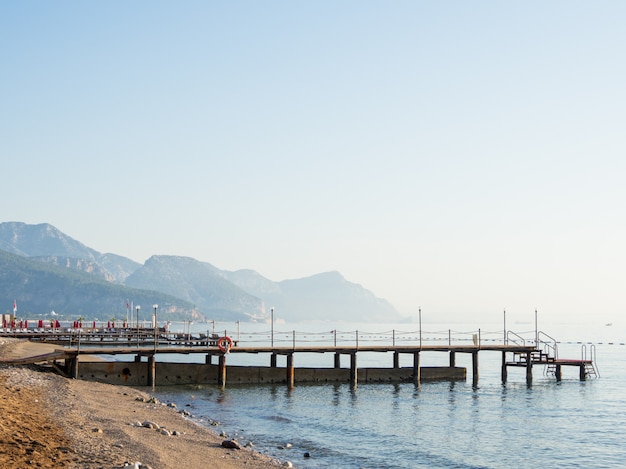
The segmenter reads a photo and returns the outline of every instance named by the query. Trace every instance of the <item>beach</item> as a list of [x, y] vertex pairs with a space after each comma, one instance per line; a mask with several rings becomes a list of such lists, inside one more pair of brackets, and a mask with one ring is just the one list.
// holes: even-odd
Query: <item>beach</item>
[[[198, 425], [182, 414], [180, 409], [155, 401], [145, 392], [131, 388], [64, 378], [55, 373], [42, 371], [34, 366], [17, 367], [3, 366], [0, 370], [0, 400], [2, 404], [0, 415], [0, 467], [78, 468], [85, 469], [109, 469], [129, 467], [150, 467], [154, 469], [213, 467], [227, 469], [245, 468], [250, 469], [282, 466], [280, 462], [247, 448], [235, 449], [222, 447], [224, 439], [209, 429]], [[0, 358], [14, 358], [38, 355], [55, 348], [49, 345], [9, 339], [0, 339]]]

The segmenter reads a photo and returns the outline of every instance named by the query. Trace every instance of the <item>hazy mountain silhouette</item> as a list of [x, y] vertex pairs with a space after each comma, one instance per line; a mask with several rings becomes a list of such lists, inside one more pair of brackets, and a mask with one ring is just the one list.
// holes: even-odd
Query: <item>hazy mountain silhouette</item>
[[210, 320], [268, 320], [270, 307], [275, 307], [276, 316], [289, 321], [318, 320], [372, 321], [377, 320], [392, 321], [400, 318], [391, 304], [359, 285], [349, 282], [338, 272], [322, 273], [304, 278], [274, 282], [252, 270], [224, 271], [210, 264], [187, 257], [158, 255], [152, 256], [142, 265], [130, 259], [111, 253], [103, 254], [66, 235], [48, 223], [31, 225], [19, 222], [0, 223], [0, 247], [3, 251], [5, 281], [0, 287], [0, 291], [10, 303], [17, 298], [33, 313], [44, 313], [49, 309], [85, 316], [119, 315], [125, 308], [127, 299], [146, 306], [158, 303], [160, 312], [171, 314], [173, 319], [181, 317]]

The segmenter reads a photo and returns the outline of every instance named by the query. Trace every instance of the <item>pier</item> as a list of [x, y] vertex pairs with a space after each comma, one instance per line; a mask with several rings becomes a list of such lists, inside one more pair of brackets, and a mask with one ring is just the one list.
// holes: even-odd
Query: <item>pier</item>
[[[21, 363], [47, 363], [68, 377], [130, 385], [145, 386], [176, 384], [263, 384], [282, 383], [292, 387], [299, 383], [347, 382], [354, 386], [361, 382], [411, 382], [417, 384], [430, 380], [467, 380], [467, 369], [457, 366], [457, 355], [462, 354], [471, 355], [471, 378], [473, 386], [479, 383], [479, 353], [501, 353], [501, 380], [507, 382], [510, 368], [524, 368], [527, 385], [533, 382], [533, 368], [541, 364], [546, 372], [561, 381], [564, 367], [577, 367], [579, 380], [598, 376], [594, 362], [595, 348], [591, 345], [589, 358], [585, 352], [580, 359], [564, 359], [558, 356], [558, 341], [538, 330], [530, 340], [512, 331], [498, 333], [500, 340], [480, 331], [459, 334], [451, 331], [437, 337], [423, 338], [421, 331], [407, 332], [364, 333], [358, 331], [318, 333], [285, 332], [268, 335], [264, 333], [228, 335], [228, 331], [187, 334], [169, 332], [161, 328], [142, 329], [129, 328], [118, 330], [2, 331], [0, 335], [64, 345], [48, 356], [32, 357], [30, 361], [23, 359]], [[386, 353], [392, 357], [388, 367], [359, 367], [357, 360], [360, 353]], [[268, 357], [267, 366], [228, 366], [227, 358], [237, 354], [263, 355]], [[331, 356], [328, 367], [296, 367], [296, 356], [310, 353]], [[167, 357], [172, 355], [204, 355], [204, 363], [156, 361], [158, 357]], [[448, 355], [447, 366], [425, 366], [424, 354], [443, 353]], [[88, 357], [130, 355], [133, 361], [94, 361]], [[400, 366], [401, 356], [408, 356], [412, 366]], [[285, 367], [278, 366], [278, 357], [284, 357]]]

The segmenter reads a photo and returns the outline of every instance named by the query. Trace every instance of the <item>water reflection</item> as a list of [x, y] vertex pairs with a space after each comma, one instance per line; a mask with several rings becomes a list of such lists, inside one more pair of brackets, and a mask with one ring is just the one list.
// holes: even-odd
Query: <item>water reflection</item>
[[333, 394], [332, 403], [335, 407], [340, 405], [340, 401], [341, 393], [340, 394], [341, 385], [339, 384], [333, 384]]

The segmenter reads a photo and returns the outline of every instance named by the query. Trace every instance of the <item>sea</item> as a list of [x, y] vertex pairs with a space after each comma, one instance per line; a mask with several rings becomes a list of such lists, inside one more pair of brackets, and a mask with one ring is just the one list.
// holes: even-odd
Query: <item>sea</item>
[[[236, 439], [243, 445], [251, 443], [254, 449], [300, 468], [574, 468], [609, 468], [626, 467], [626, 323], [602, 323], [591, 319], [575, 322], [542, 323], [540, 330], [536, 318], [527, 322], [478, 325], [471, 323], [376, 324], [314, 323], [286, 324], [247, 323], [171, 325], [186, 328], [187, 333], [225, 333], [243, 344], [329, 343], [414, 343], [430, 344], [475, 342], [490, 344], [524, 340], [529, 345], [538, 337], [556, 343], [559, 358], [593, 358], [597, 375], [581, 382], [577, 367], [564, 367], [562, 380], [557, 382], [544, 366], [534, 366], [532, 384], [526, 384], [525, 368], [509, 368], [507, 384], [501, 383], [501, 352], [479, 352], [479, 379], [477, 385], [472, 384], [471, 354], [456, 354], [456, 364], [467, 368], [467, 381], [382, 384], [296, 384], [291, 390], [285, 385], [205, 385], [158, 387], [150, 391], [158, 398], [190, 412], [197, 423]], [[392, 367], [392, 353], [358, 353], [358, 367]], [[294, 355], [295, 366], [333, 366], [333, 354], [303, 354]], [[227, 356], [227, 364], [269, 364], [269, 355], [231, 354]], [[421, 366], [446, 366], [449, 354], [441, 352], [421, 352]], [[401, 357], [400, 366], [412, 366], [412, 356]], [[341, 366], [349, 367], [347, 356]]]

